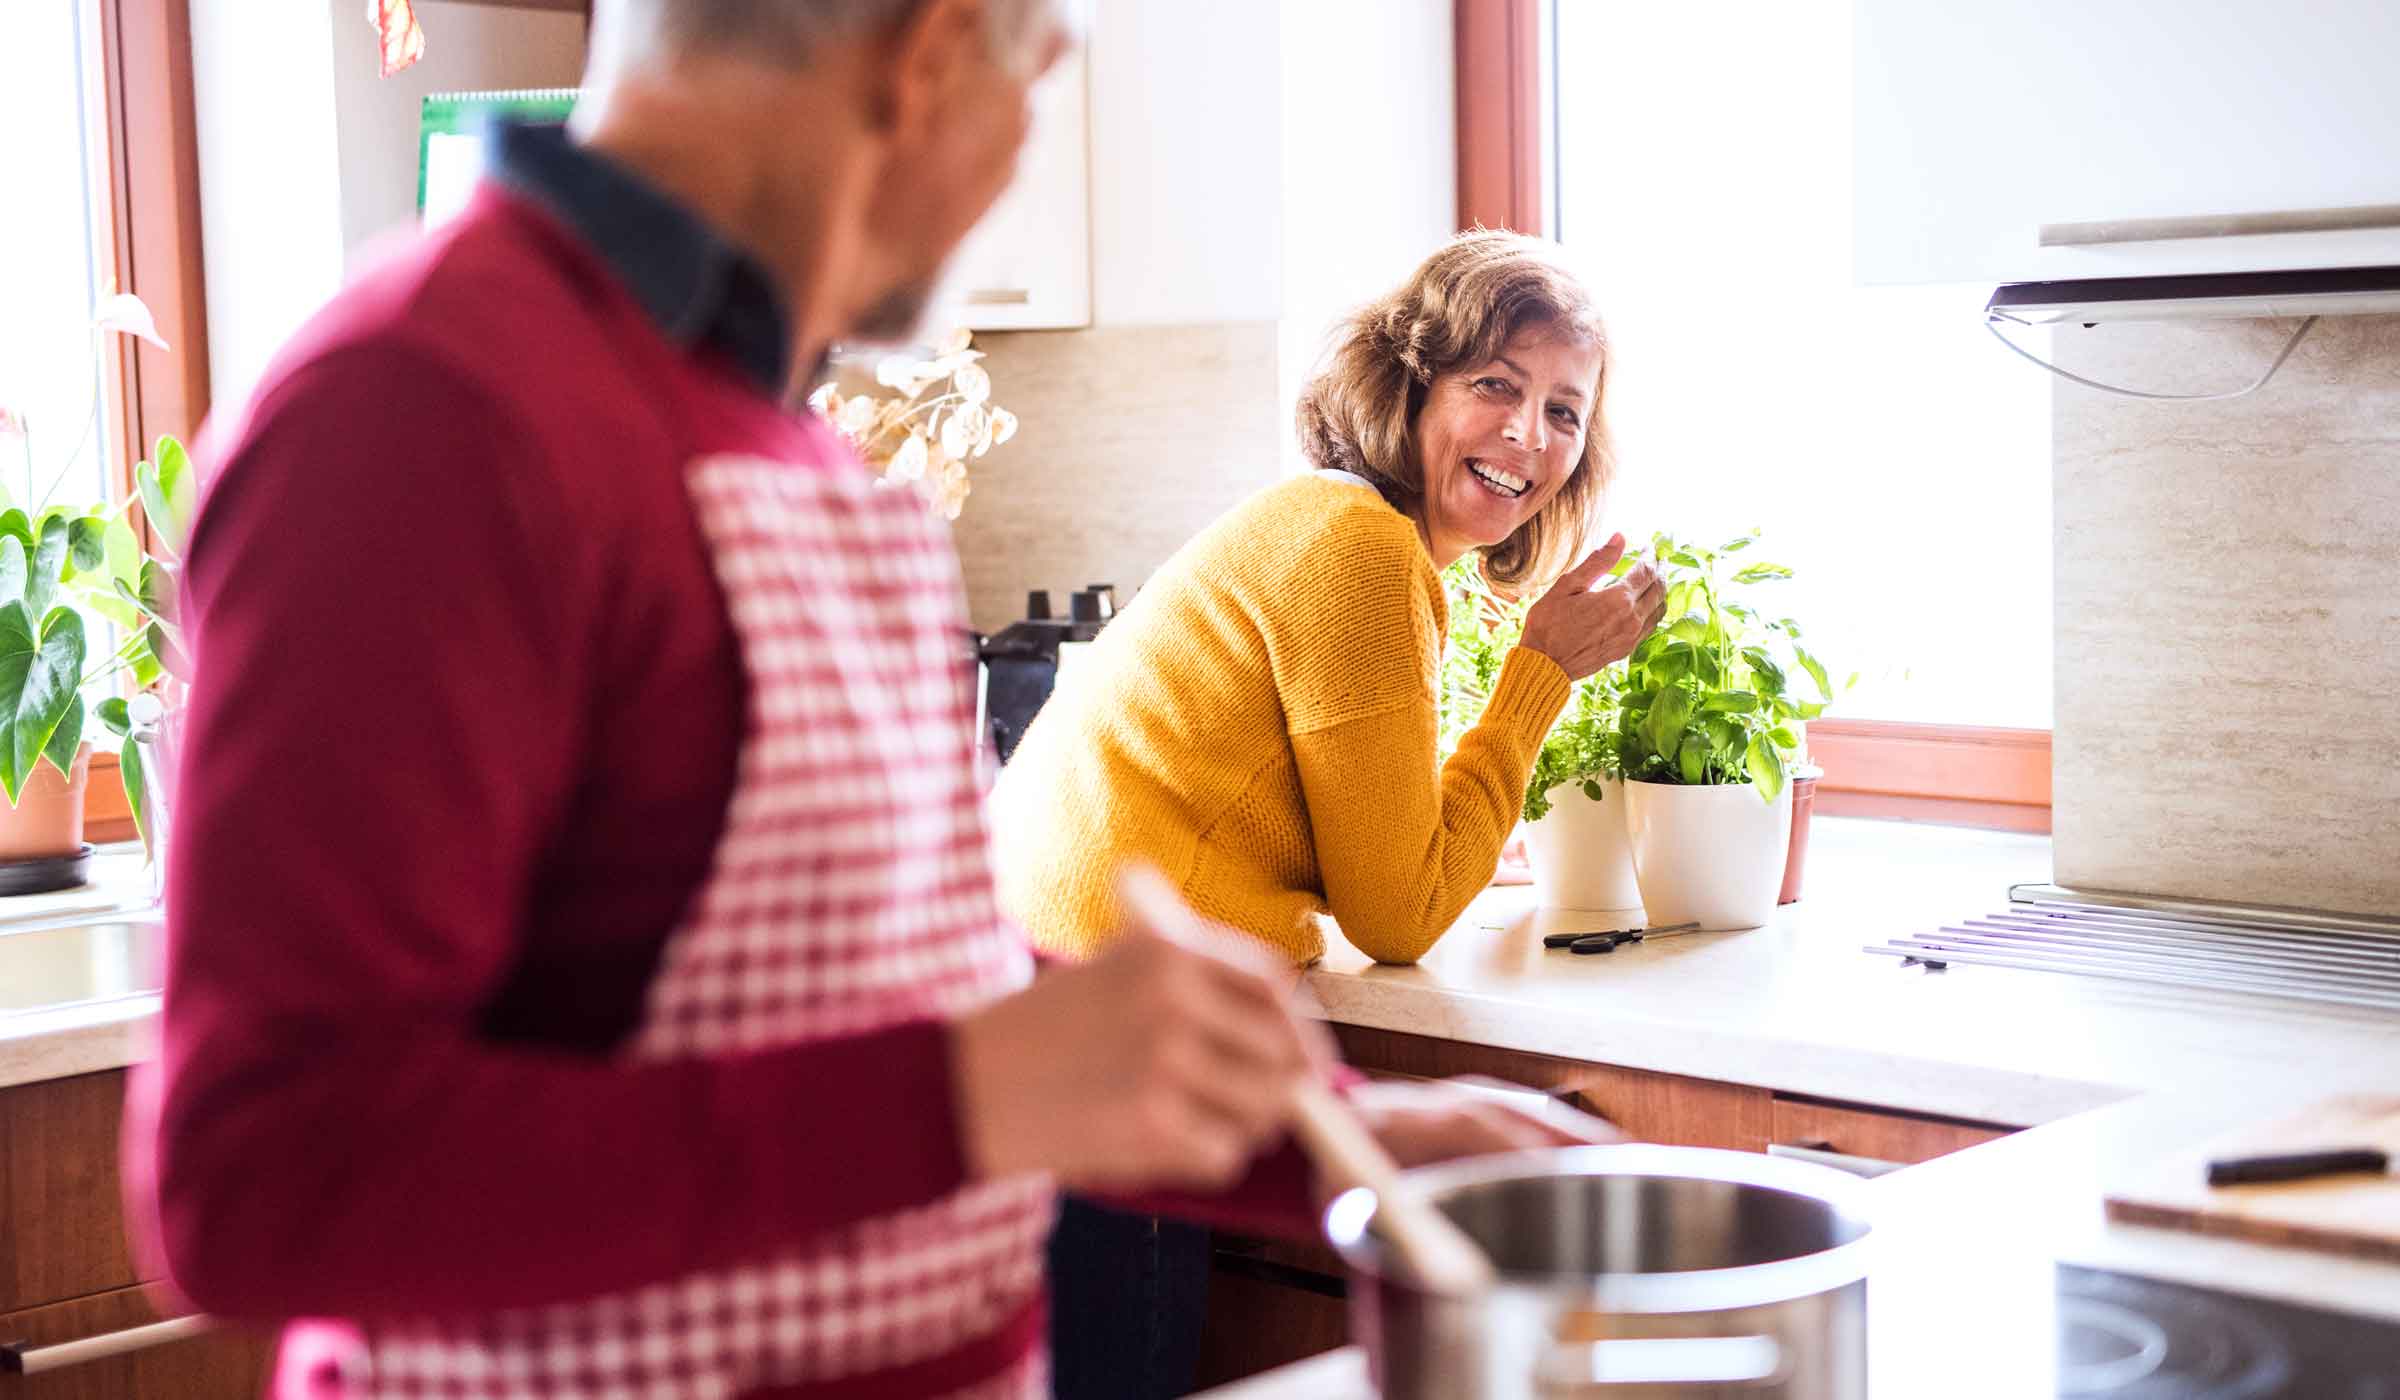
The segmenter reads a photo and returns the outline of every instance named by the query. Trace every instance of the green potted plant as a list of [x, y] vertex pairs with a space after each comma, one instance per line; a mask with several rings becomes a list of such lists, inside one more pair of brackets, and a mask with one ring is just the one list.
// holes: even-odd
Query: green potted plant
[[[1538, 902], [1545, 907], [1602, 910], [1632, 908], [1640, 903], [1627, 837], [1618, 730], [1623, 674], [1613, 666], [1574, 684], [1561, 717], [1544, 741], [1527, 786], [1520, 815]], [[1446, 756], [1482, 712], [1508, 652], [1520, 636], [1528, 603], [1501, 598], [1490, 590], [1472, 557], [1456, 562], [1443, 574], [1450, 618], [1441, 689], [1441, 752]]]
[[[1618, 709], [1616, 754], [1625, 782], [1627, 831], [1646, 918], [1654, 924], [1696, 921], [1705, 929], [1747, 928], [1766, 923], [1778, 901], [1791, 843], [1791, 769], [1803, 745], [1797, 726], [1821, 713], [1837, 694], [1821, 663], [1799, 644], [1800, 627], [1792, 617], [1771, 618], [1743, 598], [1743, 591], [1792, 577], [1783, 565], [1736, 560], [1755, 540], [1748, 535], [1711, 550], [1659, 535], [1650, 554], [1668, 586], [1662, 624], [1627, 658]], [[1791, 685], [1794, 674], [1804, 672], [1816, 695], [1805, 699]]]
[[[0, 436], [18, 438], [24, 469], [22, 501], [0, 480], [0, 792], [8, 801], [0, 817], [0, 862], [73, 857], [81, 850], [83, 801], [92, 737], [102, 726], [123, 737], [122, 777], [137, 826], [149, 837], [146, 778], [124, 699], [103, 696], [103, 687], [127, 674], [144, 690], [183, 668], [174, 606], [176, 558], [196, 503], [197, 481], [181, 443], [161, 437], [154, 460], [138, 465], [136, 490], [115, 504], [60, 504], [51, 499], [90, 440], [88, 411], [85, 438], [37, 493], [32, 434], [23, 417], [0, 406]], [[95, 359], [108, 333], [133, 334], [165, 348], [139, 298], [120, 294], [106, 298], [93, 327]], [[164, 555], [152, 556], [131, 518], [137, 500]]]

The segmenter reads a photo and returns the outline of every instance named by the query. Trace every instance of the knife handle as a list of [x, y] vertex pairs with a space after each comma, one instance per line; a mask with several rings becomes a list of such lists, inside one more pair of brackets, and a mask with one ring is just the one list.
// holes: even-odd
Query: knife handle
[[2380, 1149], [2350, 1148], [2291, 1154], [2262, 1155], [2211, 1160], [2207, 1167], [2207, 1179], [2210, 1186], [2288, 1181], [2349, 1172], [2385, 1173], [2389, 1166], [2389, 1155]]

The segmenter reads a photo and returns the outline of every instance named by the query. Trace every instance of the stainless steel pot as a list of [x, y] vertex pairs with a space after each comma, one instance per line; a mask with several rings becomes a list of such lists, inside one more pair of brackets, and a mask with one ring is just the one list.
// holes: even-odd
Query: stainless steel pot
[[1411, 1171], [1407, 1177], [1489, 1253], [1501, 1279], [1479, 1296], [1436, 1296], [1402, 1274], [1370, 1233], [1377, 1201], [1369, 1190], [1351, 1190], [1327, 1207], [1326, 1233], [1349, 1267], [1352, 1329], [1385, 1400], [1537, 1400], [1726, 1397], [1849, 1400], [1865, 1396], [1865, 1248], [1869, 1228], [1857, 1179], [1828, 1167], [1737, 1152], [1642, 1145], [1534, 1151]]

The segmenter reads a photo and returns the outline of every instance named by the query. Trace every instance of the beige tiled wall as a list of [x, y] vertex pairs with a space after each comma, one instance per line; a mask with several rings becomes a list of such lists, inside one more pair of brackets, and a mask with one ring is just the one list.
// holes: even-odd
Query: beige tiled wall
[[[2062, 384], [2055, 400], [2056, 659], [2055, 800], [2056, 877], [2061, 884], [2400, 916], [2400, 316], [2325, 318], [2272, 384], [2246, 399], [2214, 404], [2148, 404]], [[2275, 356], [2295, 322], [2245, 321], [2061, 329], [2055, 347], [2065, 367], [2096, 378], [2165, 392], [2239, 387]]]
[[1264, 322], [1180, 326], [1126, 326], [1067, 332], [986, 333], [975, 342], [987, 352], [995, 400], [1020, 416], [1019, 434], [975, 465], [971, 494], [954, 528], [976, 627], [989, 632], [1022, 615], [1028, 588], [1049, 588], [1061, 613], [1069, 591], [1093, 582], [1113, 582], [1122, 601], [1182, 543], [1240, 499], [1279, 478], [1284, 427], [1276, 407], [1276, 325]]

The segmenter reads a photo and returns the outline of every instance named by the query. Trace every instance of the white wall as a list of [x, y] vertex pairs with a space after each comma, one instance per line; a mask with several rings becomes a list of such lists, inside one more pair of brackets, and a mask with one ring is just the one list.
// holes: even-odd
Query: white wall
[[192, 0], [195, 91], [213, 395], [227, 412], [241, 405], [273, 352], [340, 286], [379, 237], [414, 227], [419, 100], [430, 91], [569, 85], [578, 81], [582, 60], [582, 22], [574, 15], [424, 0], [417, 7], [428, 41], [426, 58], [390, 80], [379, 77], [374, 32], [357, 0]]
[[1310, 0], [1284, 7], [1282, 21], [1281, 241], [1282, 294], [1278, 340], [1279, 421], [1288, 424], [1299, 392], [1339, 317], [1390, 288], [1456, 229], [1453, 10], [1450, 0]]
[[1270, 320], [1278, 316], [1281, 292], [1279, 168], [1281, 92], [1280, 15], [1277, 0], [1171, 0], [1098, 0], [1088, 41], [1090, 65], [1094, 322], [1100, 326]]
[[[334, 113], [333, 13], [324, 0], [191, 0], [194, 78], [212, 392], [218, 406], [230, 413], [242, 402], [272, 353], [341, 282], [343, 254], [340, 218], [339, 155]], [[364, 7], [341, 5], [342, 18], [358, 21]]]
[[572, 87], [579, 82], [584, 59], [583, 22], [576, 14], [457, 3], [452, 0], [420, 0], [416, 7], [428, 41], [423, 59], [390, 79], [379, 77], [375, 34], [355, 0], [328, 0], [333, 6], [334, 88], [342, 174], [341, 223], [347, 268], [354, 273], [377, 237], [415, 228], [420, 102], [430, 93], [510, 88]]

